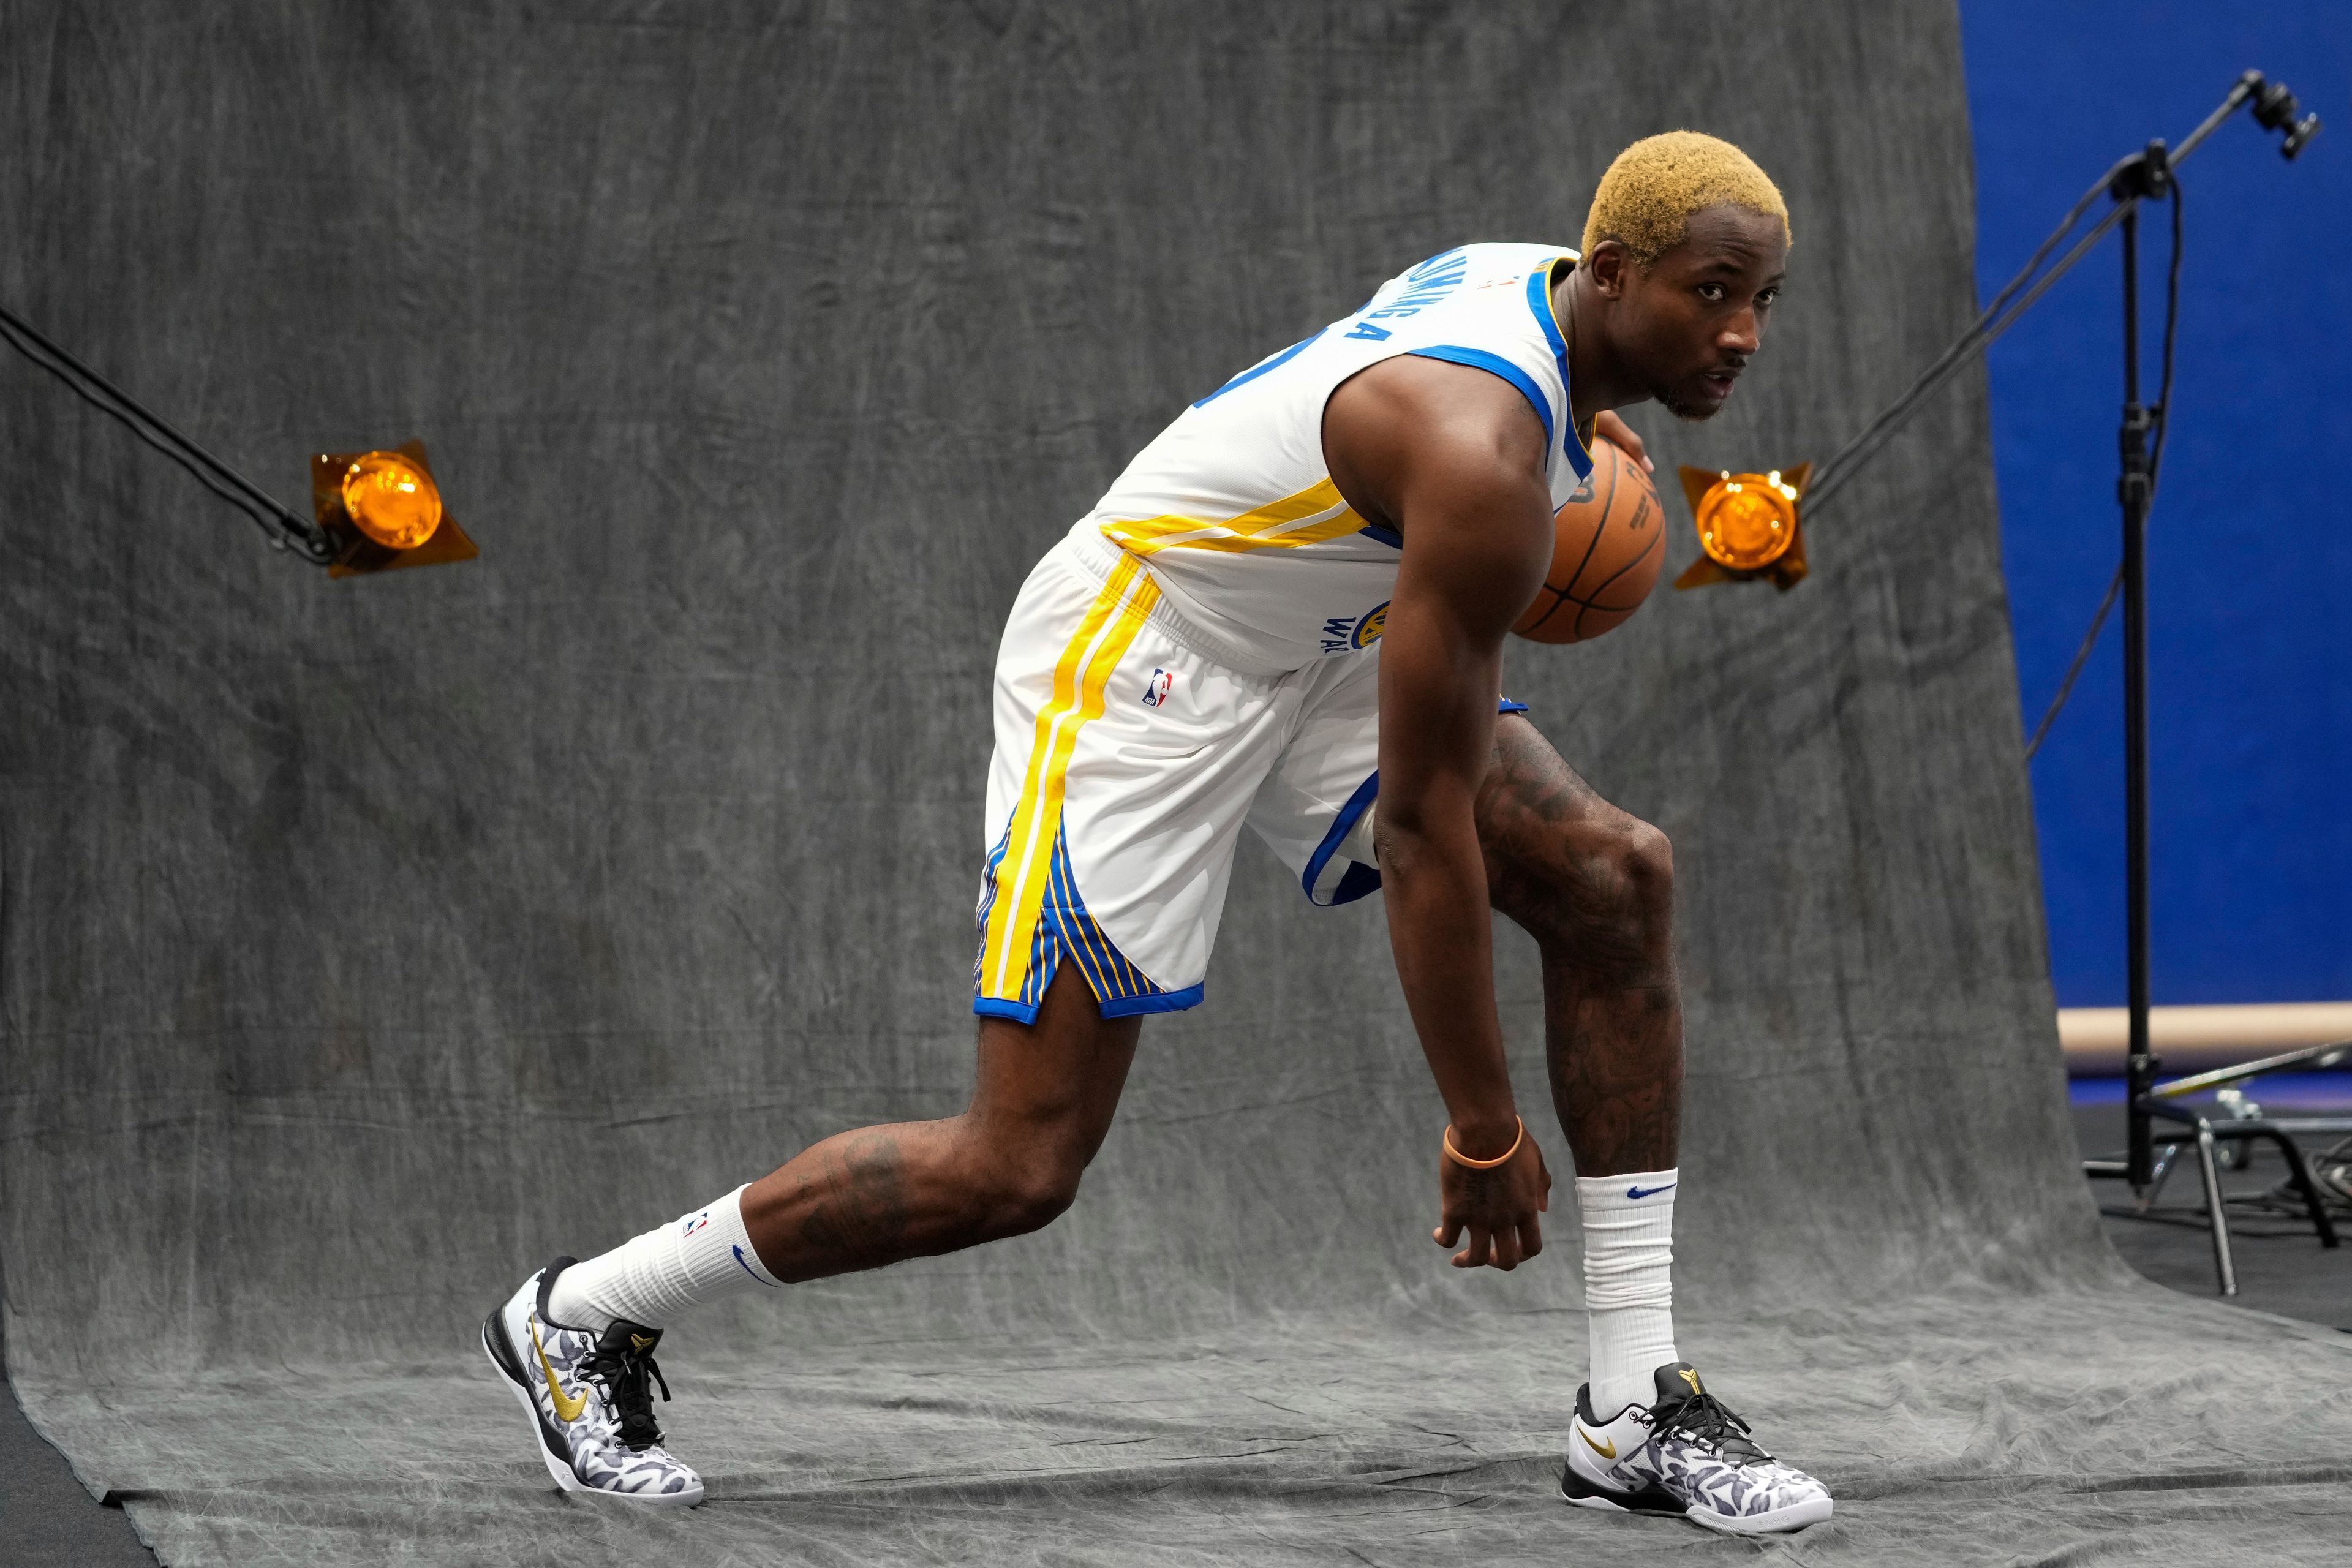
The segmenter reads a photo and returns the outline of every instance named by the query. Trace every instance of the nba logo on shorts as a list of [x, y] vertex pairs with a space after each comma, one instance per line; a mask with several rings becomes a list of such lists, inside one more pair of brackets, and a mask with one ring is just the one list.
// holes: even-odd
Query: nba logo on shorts
[[1160, 706], [1168, 696], [1172, 687], [1173, 673], [1159, 668], [1155, 668], [1147, 685], [1147, 689], [1140, 700], [1144, 706], [1153, 708]]

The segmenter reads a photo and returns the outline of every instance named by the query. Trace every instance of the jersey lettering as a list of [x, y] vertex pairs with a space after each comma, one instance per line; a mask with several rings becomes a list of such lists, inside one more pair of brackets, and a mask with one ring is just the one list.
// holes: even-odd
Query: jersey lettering
[[1373, 310], [1379, 299], [1367, 302], [1355, 327], [1344, 336], [1376, 342], [1392, 336], [1391, 331], [1372, 325], [1377, 320], [1409, 318], [1443, 300], [1465, 279], [1470, 261], [1465, 252], [1457, 248], [1425, 260], [1404, 274], [1405, 289], [1384, 305]]
[[[1254, 364], [1193, 408], [1135, 458], [1077, 530], [1098, 563], [1104, 543], [1148, 557], [1167, 605], [1190, 624], [1273, 669], [1295, 669], [1318, 658], [1347, 658], [1379, 646], [1398, 563], [1399, 536], [1352, 515], [1335, 492], [1319, 437], [1322, 412], [1336, 388], [1365, 367], [1408, 352], [1489, 370], [1520, 392], [1557, 433], [1565, 372], [1548, 335], [1548, 303], [1529, 281], [1538, 268], [1569, 254], [1564, 247], [1484, 243], [1444, 250], [1387, 279], [1355, 312], [1337, 318], [1322, 335]], [[1572, 440], [1548, 454], [1545, 477], [1556, 504], [1577, 484], [1583, 454]], [[1146, 687], [1121, 694], [1146, 713], [1178, 700], [1172, 691]]]
[[1464, 257], [1453, 268], [1412, 278], [1412, 285], [1385, 306], [1365, 312], [1364, 319], [1368, 321], [1375, 319], [1409, 317], [1446, 299], [1466, 278], [1468, 262]]

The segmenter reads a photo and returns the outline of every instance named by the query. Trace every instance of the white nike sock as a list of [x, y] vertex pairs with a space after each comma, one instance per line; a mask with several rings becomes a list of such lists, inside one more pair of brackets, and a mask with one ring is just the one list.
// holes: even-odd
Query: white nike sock
[[711, 1205], [644, 1234], [603, 1255], [572, 1265], [558, 1277], [549, 1297], [549, 1314], [558, 1325], [601, 1332], [617, 1319], [660, 1329], [689, 1309], [760, 1285], [779, 1289], [782, 1284], [761, 1265], [740, 1216], [741, 1186]]
[[1654, 1372], [1680, 1359], [1675, 1347], [1672, 1313], [1672, 1224], [1678, 1172], [1669, 1171], [1578, 1179], [1576, 1184], [1584, 1237], [1584, 1273], [1590, 1320], [1590, 1397], [1594, 1417], [1605, 1422], [1636, 1402], [1646, 1407], [1656, 1400]]

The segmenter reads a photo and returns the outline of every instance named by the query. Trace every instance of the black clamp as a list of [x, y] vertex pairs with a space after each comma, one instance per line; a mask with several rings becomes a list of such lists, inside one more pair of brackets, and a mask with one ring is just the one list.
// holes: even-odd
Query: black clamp
[[2161, 199], [2170, 193], [2172, 176], [2167, 142], [2161, 138], [2150, 140], [2141, 154], [2126, 162], [2117, 171], [2109, 184], [2109, 193], [2115, 200], [2123, 201], [2135, 198]]
[[2282, 155], [2291, 162], [2322, 128], [2320, 118], [2315, 111], [2296, 118], [2300, 105], [2294, 92], [2282, 82], [2267, 81], [2260, 71], [2248, 70], [2240, 80], [2251, 98], [2253, 118], [2266, 130], [2284, 132], [2281, 147]]

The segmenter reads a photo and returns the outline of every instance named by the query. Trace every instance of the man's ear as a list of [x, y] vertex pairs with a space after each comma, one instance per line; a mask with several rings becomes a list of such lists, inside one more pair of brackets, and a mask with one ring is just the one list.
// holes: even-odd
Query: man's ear
[[1602, 297], [1613, 300], [1622, 298], [1627, 279], [1626, 275], [1632, 265], [1629, 250], [1621, 240], [1604, 239], [1597, 243], [1584, 258], [1584, 265], [1591, 273], [1595, 286]]

